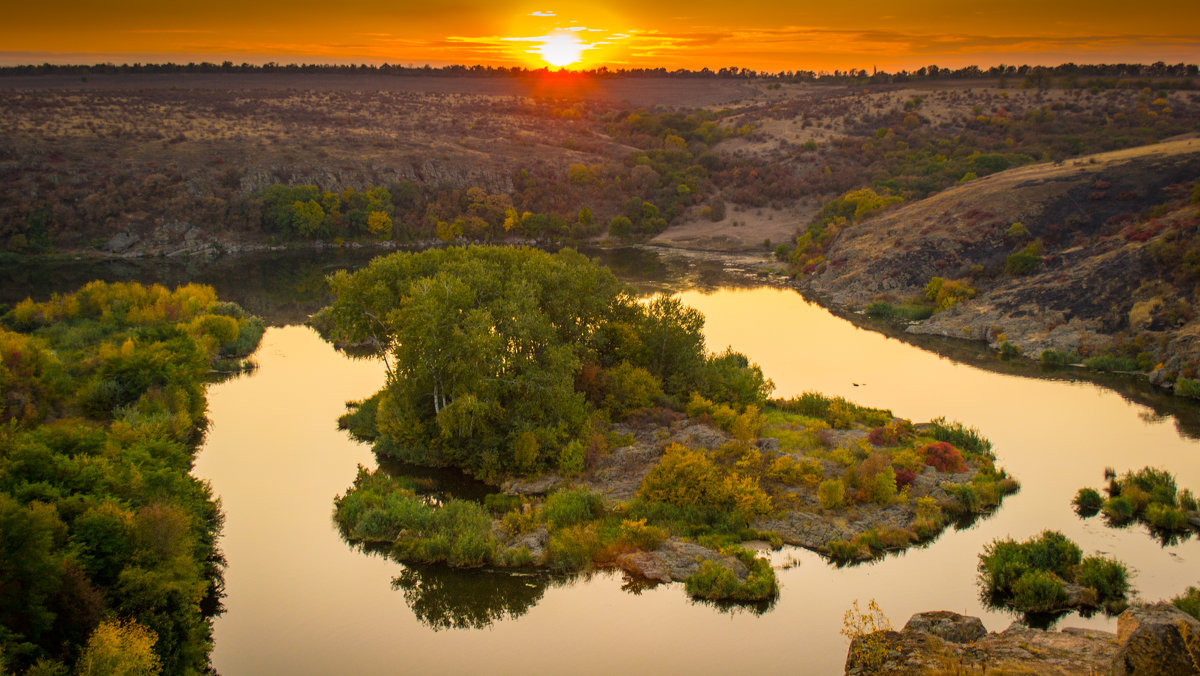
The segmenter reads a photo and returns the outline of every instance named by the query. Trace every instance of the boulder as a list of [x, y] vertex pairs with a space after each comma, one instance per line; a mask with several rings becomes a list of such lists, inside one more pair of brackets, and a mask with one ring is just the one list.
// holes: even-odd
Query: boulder
[[126, 251], [140, 241], [139, 236], [127, 231], [122, 231], [111, 237], [106, 243], [104, 247], [107, 252], [112, 253], [120, 253]]
[[672, 538], [655, 550], [650, 552], [639, 551], [620, 555], [617, 559], [617, 564], [628, 573], [657, 582], [684, 581], [699, 571], [701, 563], [706, 560], [712, 560], [732, 571], [739, 580], [745, 580], [749, 570], [744, 563], [735, 557], [725, 555], [697, 544]]
[[1166, 601], [1154, 604], [1133, 606], [1118, 617], [1118, 635], [1119, 647], [1110, 670], [1111, 676], [1181, 676], [1200, 674], [1200, 622]]
[[976, 617], [966, 616], [950, 611], [931, 611], [914, 614], [904, 627], [904, 632], [923, 632], [954, 643], [967, 643], [975, 641], [987, 635], [987, 631], [980, 619]]

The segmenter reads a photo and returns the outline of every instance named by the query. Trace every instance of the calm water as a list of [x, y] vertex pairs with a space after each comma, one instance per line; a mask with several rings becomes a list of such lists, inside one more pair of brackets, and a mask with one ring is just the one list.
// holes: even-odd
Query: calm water
[[[341, 356], [304, 326], [275, 325], [266, 334], [253, 374], [209, 387], [211, 429], [194, 472], [212, 483], [227, 516], [222, 545], [228, 559], [226, 613], [216, 621], [215, 667], [223, 674], [433, 673], [656, 672], [724, 673], [768, 669], [840, 674], [847, 644], [838, 633], [843, 613], [854, 600], [875, 599], [897, 627], [918, 610], [948, 609], [980, 616], [990, 630], [1004, 629], [1015, 617], [981, 608], [974, 579], [977, 554], [997, 537], [1026, 538], [1048, 527], [1064, 531], [1086, 551], [1115, 555], [1134, 570], [1133, 584], [1144, 599], [1166, 598], [1199, 581], [1200, 542], [1193, 538], [1165, 549], [1140, 527], [1112, 531], [1098, 519], [1082, 521], [1071, 511], [1069, 500], [1081, 485], [1100, 486], [1106, 465], [1122, 471], [1149, 464], [1171, 469], [1182, 487], [1200, 488], [1200, 443], [1179, 433], [1174, 416], [1195, 420], [1196, 407], [1176, 401], [1165, 415], [1092, 383], [1030, 378], [979, 368], [852, 325], [789, 291], [722, 274], [718, 264], [665, 262], [645, 253], [620, 260], [619, 272], [644, 287], [671, 288], [706, 315], [709, 349], [732, 345], [760, 364], [784, 397], [812, 389], [881, 407], [919, 422], [941, 414], [977, 427], [994, 442], [999, 462], [1023, 483], [1021, 492], [1006, 499], [999, 512], [964, 531], [947, 531], [935, 543], [872, 564], [839, 569], [800, 549], [774, 553], [783, 595], [767, 613], [725, 612], [689, 601], [681, 585], [623, 589], [622, 575], [606, 573], [571, 580], [415, 569], [351, 549], [341, 541], [331, 521], [331, 498], [351, 484], [357, 464], [374, 464], [369, 448], [350, 441], [333, 423], [347, 400], [368, 396], [384, 383], [380, 364]], [[293, 281], [265, 286], [284, 297], [291, 311], [321, 302], [302, 299], [306, 276], [292, 268], [283, 274]], [[1060, 626], [1115, 627], [1113, 619], [1069, 617]], [[225, 281], [253, 297], [253, 285]]]

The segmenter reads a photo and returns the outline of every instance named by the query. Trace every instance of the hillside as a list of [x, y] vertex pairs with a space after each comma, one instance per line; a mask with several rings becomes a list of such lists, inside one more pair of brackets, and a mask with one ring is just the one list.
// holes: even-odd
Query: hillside
[[1097, 369], [1150, 371], [1156, 384], [1172, 386], [1178, 377], [1195, 379], [1200, 358], [1200, 322], [1195, 315], [1200, 268], [1199, 199], [1195, 180], [1200, 176], [1200, 138], [1184, 137], [1162, 143], [1008, 170], [966, 182], [933, 196], [842, 227], [827, 247], [824, 262], [802, 281], [815, 295], [834, 305], [865, 309], [876, 315], [932, 316], [909, 325], [908, 332], [987, 341], [1011, 357], [1013, 350], [1030, 357], [1058, 363], [1084, 362]]

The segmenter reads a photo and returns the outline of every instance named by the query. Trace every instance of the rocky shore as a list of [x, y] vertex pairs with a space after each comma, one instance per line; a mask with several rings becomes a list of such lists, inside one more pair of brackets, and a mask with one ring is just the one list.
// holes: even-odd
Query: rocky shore
[[901, 631], [880, 631], [853, 638], [844, 670], [847, 675], [888, 674], [900, 676], [935, 674], [1034, 674], [1052, 676], [1093, 676], [1100, 673], [1115, 676], [1185, 675], [1200, 674], [1200, 621], [1165, 602], [1132, 606], [1118, 617], [1118, 633], [1076, 628], [1049, 631], [1033, 629], [1017, 623], [1000, 632], [988, 633], [979, 619], [946, 611], [925, 612], [914, 615]]

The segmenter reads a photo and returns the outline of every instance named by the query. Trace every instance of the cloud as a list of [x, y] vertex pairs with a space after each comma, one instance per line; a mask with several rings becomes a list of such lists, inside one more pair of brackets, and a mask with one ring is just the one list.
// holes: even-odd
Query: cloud
[[552, 17], [556, 16], [555, 11], [534, 11], [529, 14], [529, 16], [542, 17]]

